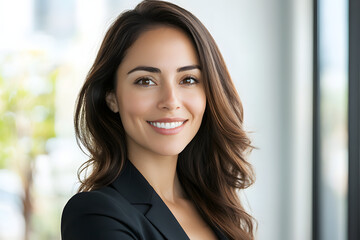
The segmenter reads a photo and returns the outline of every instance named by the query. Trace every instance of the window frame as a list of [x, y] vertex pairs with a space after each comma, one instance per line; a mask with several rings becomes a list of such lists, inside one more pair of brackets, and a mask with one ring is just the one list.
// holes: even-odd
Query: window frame
[[360, 40], [360, 2], [357, 0], [349, 0], [349, 99], [348, 112], [349, 152], [349, 175], [348, 182], [349, 180], [348, 191], [348, 239], [353, 240], [360, 239], [360, 229], [358, 226], [360, 222], [360, 176], [360, 105], [360, 48], [359, 44]]

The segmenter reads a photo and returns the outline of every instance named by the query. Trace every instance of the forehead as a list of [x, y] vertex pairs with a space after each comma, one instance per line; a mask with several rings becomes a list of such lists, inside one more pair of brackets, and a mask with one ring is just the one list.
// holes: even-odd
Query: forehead
[[197, 64], [198, 66], [198, 57], [193, 43], [186, 33], [179, 29], [167, 26], [159, 26], [143, 32], [128, 50], [118, 70], [126, 69], [140, 65], [147, 65], [161, 68], [169, 69], [173, 68], [176, 69], [182, 66]]

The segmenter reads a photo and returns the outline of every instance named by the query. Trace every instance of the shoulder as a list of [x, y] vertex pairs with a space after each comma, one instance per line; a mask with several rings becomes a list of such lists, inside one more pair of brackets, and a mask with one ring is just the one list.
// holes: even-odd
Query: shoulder
[[63, 240], [78, 239], [112, 239], [116, 238], [123, 239], [137, 239], [137, 229], [130, 226], [136, 213], [128, 202], [112, 188], [106, 187], [102, 189], [94, 191], [77, 193], [68, 201], [63, 210], [61, 222], [61, 231]]
[[125, 206], [128, 202], [115, 192], [117, 191], [107, 187], [102, 189], [88, 192], [83, 192], [75, 194], [67, 203], [64, 208], [63, 215], [70, 214], [70, 215], [79, 213], [90, 212], [97, 212], [109, 210], [113, 210], [114, 207], [121, 208], [125, 203]]

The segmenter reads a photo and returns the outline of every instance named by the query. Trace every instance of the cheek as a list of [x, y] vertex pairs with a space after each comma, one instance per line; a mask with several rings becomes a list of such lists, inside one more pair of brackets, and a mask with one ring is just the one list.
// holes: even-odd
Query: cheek
[[198, 92], [189, 95], [185, 97], [186, 106], [194, 117], [195, 118], [201, 118], [199, 119], [201, 123], [201, 120], [203, 115], [206, 107], [206, 97], [204, 91], [196, 91]]
[[137, 93], [133, 91], [127, 91], [122, 93], [121, 94], [119, 99], [118, 99], [121, 118], [124, 122], [124, 120], [129, 121], [136, 121], [136, 118], [141, 116], [149, 112], [153, 103], [151, 102], [151, 98], [147, 97], [146, 95]]

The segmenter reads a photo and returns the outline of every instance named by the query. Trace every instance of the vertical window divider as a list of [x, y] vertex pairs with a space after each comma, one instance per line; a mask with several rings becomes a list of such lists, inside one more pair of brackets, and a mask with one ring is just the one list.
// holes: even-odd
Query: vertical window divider
[[360, 222], [360, 82], [360, 13], [360, 1], [356, 0], [349, 0], [349, 58], [349, 98], [348, 113], [349, 121], [348, 119], [349, 145], [349, 179], [348, 194], [348, 240], [355, 240], [360, 239], [360, 230], [359, 226]]
[[316, 240], [320, 239], [319, 232], [319, 209], [319, 200], [320, 166], [320, 146], [319, 142], [320, 134], [319, 130], [320, 130], [319, 124], [320, 122], [320, 101], [319, 76], [318, 63], [319, 63], [318, 40], [318, 0], [314, 0], [313, 3], [313, 131], [313, 152], [312, 179], [313, 183], [312, 190], [312, 239]]

